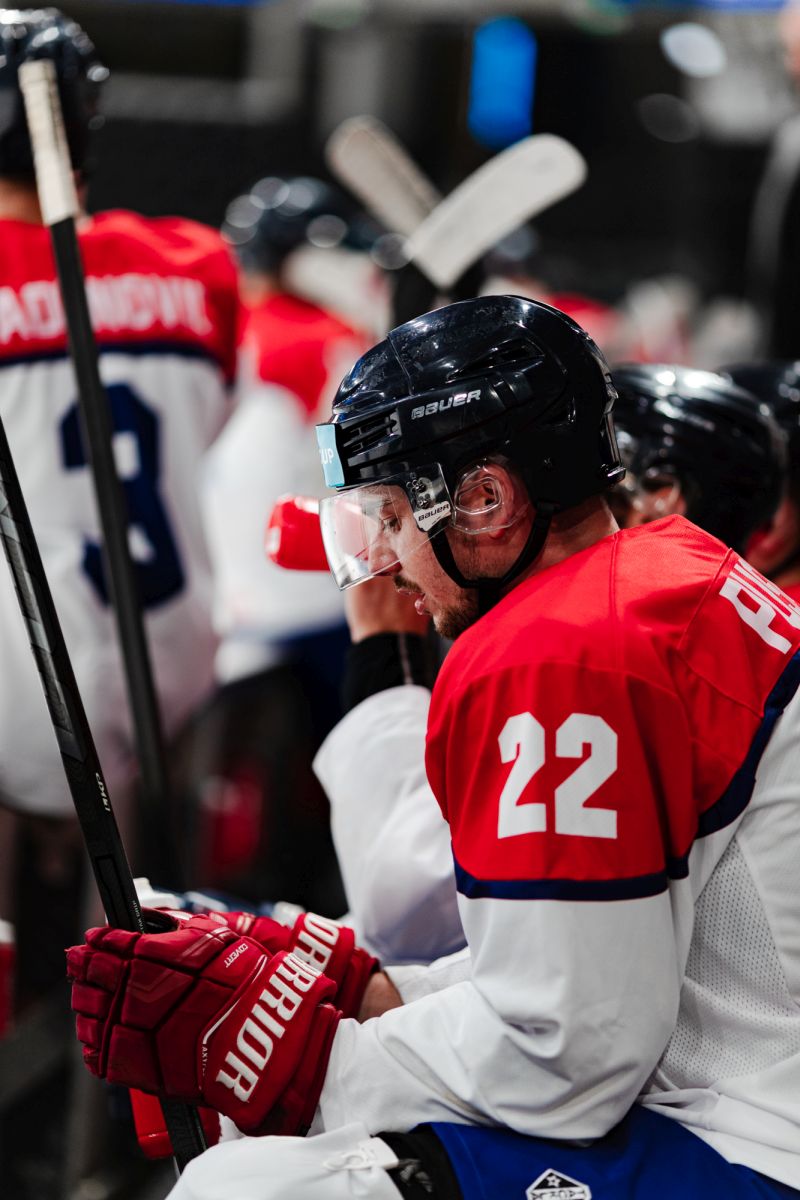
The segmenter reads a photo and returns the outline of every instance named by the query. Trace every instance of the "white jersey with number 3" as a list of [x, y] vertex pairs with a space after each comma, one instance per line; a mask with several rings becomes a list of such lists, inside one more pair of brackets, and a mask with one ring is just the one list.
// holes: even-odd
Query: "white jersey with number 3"
[[[141, 593], [164, 727], [171, 733], [210, 690], [215, 642], [210, 620], [211, 580], [197, 497], [197, 466], [226, 419], [235, 352], [238, 305], [234, 265], [215, 231], [178, 219], [149, 220], [127, 212], [112, 212], [87, 221], [79, 232], [89, 304], [114, 425], [114, 452], [130, 518], [130, 545]], [[92, 730], [111, 791], [132, 771], [132, 738], [123, 673], [101, 556], [99, 520], [81, 430], [74, 372], [67, 353], [63, 316], [47, 229], [26, 223], [0, 220], [0, 410]], [[0, 797], [13, 807], [55, 815], [72, 809], [38, 677], [8, 571], [0, 570]]]

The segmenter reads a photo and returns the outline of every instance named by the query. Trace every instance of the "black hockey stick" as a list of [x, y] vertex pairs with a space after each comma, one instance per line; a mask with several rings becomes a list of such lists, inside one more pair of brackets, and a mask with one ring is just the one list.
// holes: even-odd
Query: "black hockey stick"
[[54, 66], [46, 60], [23, 63], [19, 72], [35, 160], [40, 205], [44, 222], [49, 226], [67, 327], [70, 352], [76, 377], [82, 437], [90, 464], [102, 532], [103, 563], [119, 637], [139, 765], [145, 836], [141, 853], [145, 874], [176, 889], [183, 887], [181, 864], [168, 815], [169, 792], [159, 709], [139, 599], [138, 586], [128, 544], [128, 516], [113, 453], [113, 428], [108, 398], [99, 375], [98, 353], [89, 313], [75, 222], [79, 209], [64, 130]]
[[[154, 807], [166, 798], [166, 774], [150, 664], [127, 541], [127, 520], [113, 456], [111, 426], [106, 396], [99, 378], [96, 347], [90, 321], [74, 222], [77, 202], [63, 127], [54, 66], [49, 59], [22, 64], [19, 73], [37, 166], [37, 179], [43, 216], [51, 231], [79, 390], [81, 411], [88, 440], [104, 533], [112, 588], [146, 794]], [[135, 888], [90, 730], [6, 438], [0, 422], [1, 534], [44, 689], [68, 782], [107, 919], [113, 925], [143, 932], [144, 926]], [[179, 1171], [206, 1147], [199, 1115], [191, 1106], [171, 1101], [161, 1101]]]
[[[144, 923], [130, 869], [113, 812], [110, 799], [23, 496], [4, 427], [0, 419], [0, 533], [43, 688], [68, 783], [105, 913], [111, 925], [126, 929], [144, 931]], [[186, 1105], [162, 1101], [179, 1169], [206, 1147], [196, 1110]]]

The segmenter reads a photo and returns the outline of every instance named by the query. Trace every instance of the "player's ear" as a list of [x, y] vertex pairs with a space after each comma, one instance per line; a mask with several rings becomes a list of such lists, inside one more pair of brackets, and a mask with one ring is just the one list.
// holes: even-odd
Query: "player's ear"
[[525, 504], [524, 489], [514, 473], [501, 463], [488, 461], [477, 464], [464, 472], [458, 482], [455, 495], [455, 526], [465, 533], [487, 533], [496, 536], [516, 522]]

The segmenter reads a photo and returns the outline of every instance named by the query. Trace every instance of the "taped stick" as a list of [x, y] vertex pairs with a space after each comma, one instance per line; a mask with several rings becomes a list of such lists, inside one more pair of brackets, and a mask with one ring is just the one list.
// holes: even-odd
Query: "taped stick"
[[441, 201], [440, 193], [417, 165], [391, 130], [375, 117], [364, 115], [347, 119], [332, 132], [325, 146], [326, 161], [332, 172], [389, 231], [409, 236]]
[[[156, 695], [128, 543], [127, 514], [113, 456], [113, 431], [107, 397], [99, 375], [97, 349], [90, 320], [75, 226], [78, 205], [52, 60], [22, 63], [19, 74], [34, 155], [42, 216], [50, 230], [78, 390], [83, 435], [91, 465], [103, 533], [106, 571], [119, 632], [138, 751], [143, 794], [152, 829], [158, 829], [158, 836], [151, 839], [150, 853], [162, 851], [171, 841], [163, 817], [168, 788]], [[142, 931], [144, 927], [130, 870], [32, 530], [4, 430], [0, 442], [4, 499], [2, 535], [60, 748], [68, 782], [109, 924]], [[163, 1106], [179, 1171], [206, 1147], [197, 1111], [189, 1106], [165, 1100]], [[175, 851], [161, 855], [153, 873], [175, 880], [180, 870]]]
[[585, 160], [569, 142], [555, 135], [538, 133], [515, 144], [492, 158], [465, 180], [433, 210], [409, 237], [405, 247], [408, 258], [436, 287], [445, 292], [496, 242], [576, 189], [584, 182], [587, 172]]

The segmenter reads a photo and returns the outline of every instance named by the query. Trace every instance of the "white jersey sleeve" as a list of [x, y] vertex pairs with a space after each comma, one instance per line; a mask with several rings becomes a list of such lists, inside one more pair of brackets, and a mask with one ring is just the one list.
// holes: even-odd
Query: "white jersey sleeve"
[[561, 902], [540, 904], [488, 899], [464, 900], [462, 914], [472, 950], [472, 977], [363, 1024], [344, 1020], [335, 1038], [329, 1071], [320, 1101], [320, 1128], [362, 1119], [371, 1132], [411, 1129], [417, 1123], [435, 1120], [504, 1125], [524, 1133], [563, 1138], [589, 1138], [603, 1135], [630, 1107], [662, 1053], [675, 1023], [680, 986], [680, 943], [688, 943], [691, 903], [683, 930], [676, 929], [668, 895], [618, 903], [611, 923], [606, 903]]
[[353, 923], [362, 942], [385, 963], [427, 962], [458, 950], [465, 944], [459, 913], [448, 829], [427, 781], [424, 766], [424, 740], [431, 692], [420, 686], [403, 686], [376, 693], [347, 714], [329, 735], [315, 758], [314, 769], [330, 801], [333, 836]]

